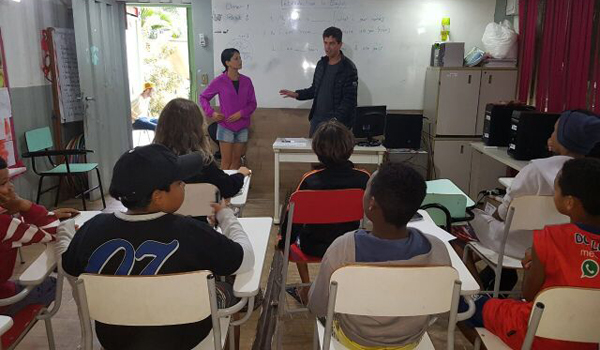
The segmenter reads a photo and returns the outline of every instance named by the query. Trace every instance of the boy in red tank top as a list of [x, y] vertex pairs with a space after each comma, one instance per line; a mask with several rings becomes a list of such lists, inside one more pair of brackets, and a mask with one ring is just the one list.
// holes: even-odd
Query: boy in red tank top
[[[523, 295], [526, 301], [507, 299], [491, 299], [485, 303], [483, 310], [484, 326], [499, 337], [513, 349], [520, 349], [527, 331], [527, 326], [532, 306], [532, 302], [541, 290], [556, 286], [565, 286], [591, 288], [600, 288], [600, 181], [600, 160], [589, 158], [567, 160], [555, 181], [555, 204], [559, 212], [572, 218], [570, 224], [548, 226], [534, 233], [534, 240], [531, 255], [526, 257], [523, 262], [526, 271], [523, 286]], [[598, 344], [590, 344], [559, 341], [536, 337], [532, 349], [598, 349]]]
[[[525, 272], [523, 287], [524, 301], [509, 299], [491, 299], [483, 297], [476, 302], [478, 309], [474, 317], [467, 322], [472, 326], [484, 327], [496, 335], [513, 349], [521, 349], [525, 337], [534, 299], [539, 292], [549, 287], [564, 286], [600, 289], [600, 180], [600, 160], [591, 158], [581, 158], [567, 161], [556, 178], [554, 199], [557, 210], [571, 218], [571, 223], [567, 224], [548, 226], [534, 233], [533, 247], [523, 260]], [[568, 342], [536, 337], [533, 344], [533, 350], [557, 349], [562, 350], [583, 349], [598, 350], [598, 344]]]

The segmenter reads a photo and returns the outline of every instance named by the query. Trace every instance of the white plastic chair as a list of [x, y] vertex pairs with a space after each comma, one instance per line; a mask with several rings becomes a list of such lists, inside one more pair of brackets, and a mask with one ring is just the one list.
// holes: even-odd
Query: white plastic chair
[[[11, 318], [7, 316], [0, 315], [0, 337], [8, 330], [12, 327], [13, 323], [12, 318]], [[2, 344], [0, 341], [0, 350], [2, 350]]]
[[[314, 348], [326, 350], [333, 349], [347, 349], [332, 337], [334, 313], [340, 313], [367, 316], [379, 316], [398, 317], [432, 315], [450, 312], [447, 333], [447, 349], [454, 349], [454, 336], [461, 285], [457, 271], [453, 267], [447, 266], [406, 267], [396, 266], [352, 265], [342, 267], [334, 272], [331, 277], [327, 315], [325, 327], [317, 319], [315, 329]], [[427, 333], [425, 333], [416, 349], [435, 349]]]
[[[600, 312], [600, 290], [570, 287], [552, 287], [544, 290], [537, 295], [530, 317], [527, 332], [521, 349], [530, 350], [535, 336], [556, 340], [591, 343], [600, 343], [600, 332], [598, 332], [598, 316]], [[488, 350], [505, 349], [510, 349], [502, 340], [484, 328], [475, 328], [479, 335], [475, 343], [475, 349], [479, 350], [482, 341]]]
[[505, 222], [504, 230], [500, 247], [500, 251], [496, 252], [487, 248], [478, 242], [470, 242], [466, 245], [464, 250], [463, 261], [467, 261], [469, 249], [481, 257], [484, 262], [495, 270], [495, 281], [493, 293], [494, 298], [499, 296], [500, 289], [501, 272], [503, 268], [514, 269], [522, 269], [521, 260], [508, 256], [504, 255], [505, 247], [511, 230], [515, 231], [520, 230], [538, 230], [543, 228], [548, 225], [560, 224], [570, 222], [569, 217], [561, 214], [557, 211], [554, 203], [553, 196], [522, 196], [512, 200], [509, 209]]
[[223, 349], [230, 320], [230, 313], [226, 310], [218, 310], [214, 275], [208, 271], [197, 271], [185, 273], [149, 276], [122, 276], [87, 274], [80, 275], [76, 283], [76, 287], [83, 327], [84, 350], [93, 350], [93, 334], [91, 320], [113, 325], [132, 326], [163, 326], [185, 324], [197, 322], [211, 316], [213, 329], [210, 334], [193, 349]]
[[[22, 300], [38, 286], [45, 281], [48, 276], [53, 272], [56, 266], [56, 262], [53, 244], [49, 243], [46, 248], [17, 279], [17, 284], [24, 287], [19, 293], [9, 298], [0, 299], [0, 306], [5, 306], [14, 304]], [[44, 307], [40, 309], [31, 321], [9, 348], [14, 349], [34, 326], [38, 320], [43, 320], [45, 323], [49, 349], [54, 350], [55, 344], [52, 326], [51, 319], [58, 311], [61, 304], [63, 279], [61, 275], [57, 276], [56, 293], [54, 303], [50, 309]], [[8, 331], [12, 326], [12, 320], [11, 324], [4, 332]]]
[[185, 198], [183, 203], [176, 213], [177, 214], [187, 216], [207, 216], [212, 215], [214, 210], [211, 206], [212, 203], [216, 203], [220, 201], [219, 191], [217, 187], [211, 184], [205, 183], [195, 183], [193, 184], [186, 184], [185, 191]]

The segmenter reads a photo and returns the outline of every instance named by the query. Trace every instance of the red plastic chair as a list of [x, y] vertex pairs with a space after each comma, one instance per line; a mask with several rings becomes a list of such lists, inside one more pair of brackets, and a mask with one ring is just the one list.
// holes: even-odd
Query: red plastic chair
[[279, 311], [281, 316], [287, 313], [301, 312], [309, 310], [305, 307], [291, 310], [287, 310], [285, 301], [286, 287], [296, 287], [305, 286], [311, 284], [301, 284], [287, 285], [287, 274], [289, 262], [316, 263], [320, 262], [322, 258], [305, 255], [296, 244], [290, 244], [292, 228], [293, 224], [330, 224], [360, 221], [364, 218], [363, 201], [364, 189], [342, 189], [340, 190], [298, 190], [291, 195], [288, 212], [283, 261], [282, 282], [284, 286], [280, 292]]

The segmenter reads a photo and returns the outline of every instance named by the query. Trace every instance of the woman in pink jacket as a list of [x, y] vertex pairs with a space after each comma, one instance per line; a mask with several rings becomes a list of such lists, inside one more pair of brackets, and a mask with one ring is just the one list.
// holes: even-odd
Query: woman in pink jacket
[[[200, 103], [206, 117], [218, 123], [217, 138], [219, 142], [221, 154], [221, 169], [238, 169], [241, 164], [241, 157], [245, 152], [251, 116], [257, 106], [253, 85], [250, 78], [239, 73], [242, 66], [242, 61], [239, 51], [233, 48], [228, 48], [221, 53], [221, 61], [225, 68], [224, 72], [213, 80], [200, 96]], [[219, 95], [220, 112], [215, 111], [210, 105], [210, 101], [215, 95]]]

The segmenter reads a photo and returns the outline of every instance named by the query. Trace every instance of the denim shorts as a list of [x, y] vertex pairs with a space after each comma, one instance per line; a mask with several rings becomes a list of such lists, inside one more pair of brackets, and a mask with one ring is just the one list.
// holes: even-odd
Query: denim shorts
[[218, 125], [216, 137], [218, 141], [221, 141], [229, 143], [246, 143], [248, 140], [248, 127], [235, 132], [224, 127], [220, 125]]

